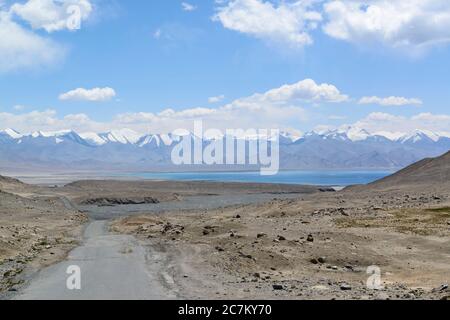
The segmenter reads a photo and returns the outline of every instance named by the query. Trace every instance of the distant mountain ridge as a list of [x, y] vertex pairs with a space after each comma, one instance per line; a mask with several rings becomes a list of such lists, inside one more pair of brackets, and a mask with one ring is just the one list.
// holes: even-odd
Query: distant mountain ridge
[[[171, 134], [151, 134], [141, 135], [129, 129], [125, 129], [102, 133], [80, 133], [70, 130], [55, 132], [44, 132], [40, 131], [25, 135], [13, 129], [0, 130], [0, 168], [61, 168], [91, 170], [108, 169], [129, 170], [195, 170], [199, 168], [182, 168], [173, 166], [170, 157], [173, 147], [181, 137]], [[282, 169], [394, 169], [401, 168], [425, 158], [438, 156], [450, 150], [450, 134], [419, 130], [411, 134], [405, 134], [385, 132], [372, 134], [362, 129], [349, 127], [343, 130], [335, 130], [323, 132], [310, 132], [300, 135], [282, 133], [280, 139], [280, 160]], [[239, 139], [252, 140], [256, 137], [243, 137]], [[225, 169], [221, 166], [213, 169]], [[197, 139], [191, 134], [191, 139]], [[221, 138], [216, 137], [209, 140]]]

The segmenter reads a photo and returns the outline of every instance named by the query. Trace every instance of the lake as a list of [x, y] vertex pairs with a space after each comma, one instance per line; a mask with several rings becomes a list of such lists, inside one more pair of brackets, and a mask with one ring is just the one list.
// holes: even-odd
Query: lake
[[395, 171], [282, 171], [274, 176], [261, 176], [259, 172], [189, 172], [167, 173], [135, 173], [127, 174], [126, 176], [152, 180], [167, 180], [190, 181], [207, 181], [230, 182], [270, 183], [291, 184], [313, 185], [332, 186], [345, 186], [357, 184], [366, 184], [391, 175]]

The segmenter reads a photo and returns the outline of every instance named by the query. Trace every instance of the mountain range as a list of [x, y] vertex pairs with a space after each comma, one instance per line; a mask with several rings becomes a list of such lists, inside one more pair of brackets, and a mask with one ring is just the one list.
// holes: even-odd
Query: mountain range
[[[26, 169], [101, 170], [188, 170], [211, 169], [218, 170], [230, 168], [225, 166], [205, 167], [175, 167], [171, 161], [171, 150], [180, 137], [172, 134], [152, 134], [140, 135], [129, 129], [118, 130], [104, 133], [79, 133], [70, 130], [57, 132], [38, 132], [23, 134], [11, 129], [0, 130], [0, 170]], [[376, 133], [372, 134], [363, 129], [349, 127], [342, 130], [334, 130], [323, 132], [312, 131], [301, 135], [282, 133], [280, 139], [280, 163], [282, 169], [302, 169], [307, 170], [330, 169], [396, 169], [405, 167], [424, 158], [440, 156], [450, 150], [450, 134], [418, 130], [411, 134]], [[241, 138], [249, 142], [254, 137]], [[190, 133], [192, 139], [196, 138]]]

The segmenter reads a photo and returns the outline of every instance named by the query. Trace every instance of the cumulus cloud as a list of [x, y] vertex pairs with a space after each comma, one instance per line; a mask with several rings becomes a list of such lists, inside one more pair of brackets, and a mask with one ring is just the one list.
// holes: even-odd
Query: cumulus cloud
[[119, 115], [114, 119], [118, 123], [125, 123], [127, 128], [134, 125], [150, 127], [154, 130], [162, 130], [166, 132], [179, 128], [190, 128], [196, 119], [202, 119], [207, 127], [211, 127], [223, 129], [230, 128], [252, 128], [256, 125], [262, 128], [292, 128], [307, 120], [309, 115], [303, 104], [326, 102], [337, 103], [347, 101], [349, 97], [341, 93], [335, 86], [328, 84], [318, 84], [309, 78], [294, 84], [282, 86], [265, 92], [234, 100], [230, 103], [217, 108], [195, 108], [179, 110], [168, 109], [158, 113], [128, 113]]
[[89, 17], [93, 9], [92, 5], [89, 0], [30, 0], [24, 3], [17, 3], [11, 6], [10, 11], [31, 25], [33, 29], [43, 29], [49, 32], [59, 31], [64, 29], [73, 30], [79, 28], [81, 22]]
[[398, 106], [417, 105], [421, 105], [424, 103], [419, 99], [415, 98], [411, 98], [399, 97], [393, 96], [385, 98], [381, 98], [376, 96], [373, 96], [369, 97], [364, 97], [359, 100], [359, 104], [375, 104], [383, 106]]
[[[199, 107], [176, 110], [170, 108], [157, 112], [142, 112], [117, 114], [112, 121], [102, 123], [91, 120], [88, 115], [82, 114], [68, 115], [60, 119], [52, 109], [45, 112], [35, 112], [18, 115], [4, 113], [0, 117], [0, 123], [4, 126], [27, 132], [39, 130], [46, 131], [56, 131], [76, 128], [79, 132], [101, 132], [116, 129], [129, 128], [141, 133], [166, 133], [181, 128], [189, 130], [193, 125], [194, 120], [204, 120], [205, 127], [222, 129], [245, 128], [253, 128], [257, 126], [261, 128], [293, 128], [298, 127], [309, 119], [310, 115], [306, 105], [321, 103], [337, 103], [347, 101], [349, 96], [343, 94], [334, 86], [330, 84], [318, 84], [310, 78], [293, 84], [283, 86], [235, 100], [230, 103], [214, 108]], [[103, 101], [111, 98], [116, 95], [112, 88], [97, 88], [90, 90], [80, 88], [60, 95], [61, 100], [74, 100]]]
[[[79, 28], [79, 23], [88, 18], [93, 9], [89, 0], [29, 0], [24, 2], [6, 2], [0, 1], [0, 73], [12, 72], [18, 70], [52, 66], [60, 62], [65, 56], [66, 52], [66, 48], [57, 42], [48, 37], [42, 35], [31, 29], [42, 29], [48, 32], [59, 31], [65, 29], [75, 30]], [[22, 23], [27, 22], [31, 28]]]
[[277, 1], [273, 0], [231, 0], [227, 1], [217, 1], [217, 11], [212, 19], [221, 23], [225, 28], [246, 34], [261, 39], [280, 44], [287, 44], [292, 47], [301, 47], [313, 43], [312, 31], [319, 27], [330, 37], [363, 46], [370, 44], [381, 44], [390, 48], [400, 49], [411, 54], [421, 53], [432, 46], [450, 43], [450, 2], [445, 0], [299, 0]]
[[326, 34], [334, 38], [358, 44], [379, 43], [393, 48], [422, 49], [438, 44], [450, 42], [450, 1], [446, 0], [352, 0], [348, 1], [332, 0], [324, 4], [324, 10], [327, 20], [323, 28]]
[[13, 21], [9, 13], [0, 11], [0, 72], [10, 72], [18, 69], [29, 68], [43, 67], [55, 64], [64, 58], [66, 52], [65, 48], [49, 38], [44, 37], [26, 29], [17, 23]]
[[239, 106], [249, 105], [251, 104], [255, 105], [263, 103], [268, 103], [278, 105], [290, 105], [302, 102], [313, 102], [318, 103], [322, 102], [337, 103], [344, 102], [349, 100], [349, 96], [341, 93], [339, 89], [334, 85], [325, 83], [321, 84], [317, 84], [313, 79], [306, 79], [296, 83], [282, 86], [268, 91], [262, 94], [256, 94], [250, 97], [235, 101], [232, 105]]
[[320, 13], [312, 9], [313, 5], [316, 1], [308, 0], [273, 3], [269, 1], [259, 0], [233, 0], [219, 6], [213, 20], [221, 23], [225, 28], [253, 36], [257, 38], [274, 42], [282, 42], [294, 47], [301, 47], [307, 45], [312, 44], [313, 40], [309, 32], [317, 27], [317, 23], [321, 21], [322, 17]]
[[110, 100], [116, 96], [116, 93], [114, 89], [107, 87], [103, 88], [96, 88], [90, 89], [78, 88], [62, 94], [59, 97], [60, 100], [65, 101], [69, 100], [88, 101], [95, 102], [106, 101]]

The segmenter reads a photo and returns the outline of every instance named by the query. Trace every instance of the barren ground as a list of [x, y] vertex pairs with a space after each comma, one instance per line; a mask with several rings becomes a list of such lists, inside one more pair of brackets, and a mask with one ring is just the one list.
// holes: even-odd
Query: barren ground
[[[193, 296], [197, 298], [231, 298], [344, 299], [439, 299], [448, 298], [450, 294], [447, 287], [450, 275], [450, 205], [448, 192], [430, 194], [411, 191], [363, 192], [344, 191], [337, 193], [330, 193], [309, 195], [297, 200], [275, 200], [267, 204], [235, 207], [205, 212], [176, 212], [159, 215], [144, 215], [117, 220], [111, 228], [116, 232], [134, 234], [176, 261], [172, 273], [177, 283], [183, 285], [186, 296]], [[367, 289], [367, 269], [370, 265], [380, 267], [384, 290]]]
[[[2, 178], [0, 184], [0, 291], [14, 292], [33, 277], [33, 272], [65, 259], [69, 251], [80, 244], [83, 227], [92, 213], [77, 210], [87, 205], [95, 209], [119, 211], [126, 206], [139, 205], [139, 211], [130, 216], [128, 211], [110, 223], [111, 232], [136, 236], [140, 243], [159, 259], [162, 266], [155, 268], [155, 261], [149, 261], [155, 280], [163, 277], [173, 279], [172, 288], [179, 298], [256, 299], [447, 299], [450, 295], [448, 288], [450, 269], [450, 187], [373, 190], [362, 187], [354, 187], [338, 192], [324, 192], [314, 187], [244, 184], [205, 183], [84, 181], [70, 184], [64, 187], [37, 187]], [[245, 195], [249, 197], [258, 194], [272, 195], [273, 199], [258, 204], [226, 206], [217, 205], [218, 209], [200, 209], [157, 211], [151, 210], [160, 202], [179, 202], [194, 195], [209, 198]], [[375, 266], [381, 270], [382, 290], [373, 290], [367, 287], [368, 266]], [[290, 199], [283, 199], [288, 194]]]

